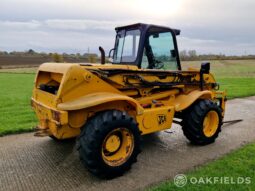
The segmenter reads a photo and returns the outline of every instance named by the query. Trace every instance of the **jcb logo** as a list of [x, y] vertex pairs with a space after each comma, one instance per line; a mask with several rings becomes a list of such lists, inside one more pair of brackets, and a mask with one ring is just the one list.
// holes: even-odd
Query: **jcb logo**
[[165, 123], [166, 121], [166, 115], [158, 115], [158, 124], [161, 125]]

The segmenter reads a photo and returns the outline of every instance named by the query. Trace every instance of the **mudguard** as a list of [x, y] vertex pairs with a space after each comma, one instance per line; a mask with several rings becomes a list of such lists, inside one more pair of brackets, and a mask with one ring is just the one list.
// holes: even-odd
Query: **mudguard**
[[174, 100], [175, 106], [175, 111], [181, 111], [187, 108], [192, 104], [198, 99], [201, 98], [212, 99], [213, 97], [212, 92], [207, 90], [203, 91], [196, 90], [186, 94], [182, 94], [176, 97], [175, 102]]
[[58, 104], [57, 107], [60, 110], [68, 111], [73, 110], [78, 110], [88, 108], [99, 105], [105, 103], [113, 102], [114, 101], [126, 101], [136, 108], [136, 111], [138, 115], [142, 114], [144, 110], [136, 100], [127, 96], [119, 94], [106, 92], [102, 92], [98, 93], [94, 93], [81, 97], [77, 99], [76, 100]]

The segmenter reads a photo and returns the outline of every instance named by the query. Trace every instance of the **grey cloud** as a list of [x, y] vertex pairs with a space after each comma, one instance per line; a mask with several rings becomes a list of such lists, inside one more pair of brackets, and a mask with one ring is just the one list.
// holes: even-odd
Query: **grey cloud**
[[[21, 50], [33, 48], [39, 51], [63, 51], [70, 52], [79, 51], [84, 52], [89, 45], [91, 50], [97, 51], [97, 45], [103, 45], [107, 49], [112, 47], [114, 39], [114, 27], [116, 26], [140, 22], [159, 24], [181, 29], [180, 49], [195, 49], [203, 53], [210, 53], [243, 54], [244, 52], [255, 53], [255, 26], [253, 22], [255, 15], [255, 1], [251, 0], [236, 1], [230, 0], [213, 1], [211, 0], [182, 0], [182, 6], [179, 11], [175, 14], [163, 17], [155, 16], [154, 12], [146, 13], [139, 11], [143, 7], [136, 7], [136, 0], [125, 1], [111, 0], [107, 1], [93, 0], [78, 0], [74, 1], [68, 0], [0, 0], [0, 49], [13, 50]], [[155, 3], [155, 13], [160, 9], [160, 3]], [[171, 6], [171, 0], [168, 5]]]
[[3, 30], [7, 29], [10, 30], [19, 29], [17, 30], [22, 30], [35, 29], [41, 26], [41, 23], [37, 21], [33, 20], [31, 21], [26, 22], [12, 21], [0, 21], [0, 28]]
[[[56, 52], [66, 52], [70, 53], [81, 52], [86, 52], [88, 47], [90, 47], [91, 51], [97, 52], [98, 46], [103, 45], [108, 50], [113, 47], [114, 35], [114, 30], [106, 27], [107, 22], [100, 23], [97, 21], [94, 22], [90, 20], [47, 20], [45, 21], [36, 21], [20, 22], [0, 21], [0, 26], [3, 30], [0, 31], [0, 49], [9, 51], [16, 50], [21, 51], [26, 50], [31, 48], [37, 51]], [[93, 30], [97, 31], [100, 30], [101, 34], [95, 33], [91, 32]], [[102, 35], [107, 33], [106, 30], [112, 38]], [[94, 27], [90, 28], [92, 24]]]
[[228, 42], [215, 40], [211, 40], [197, 39], [184, 37], [180, 37], [178, 38], [179, 42], [179, 49], [182, 50], [188, 50], [192, 49], [197, 50], [198, 53], [206, 54], [210, 53], [215, 54], [220, 54], [235, 55], [254, 54], [255, 47], [255, 43], [244, 43], [232, 42]]
[[47, 20], [44, 22], [49, 28], [65, 30], [89, 30], [93, 29], [98, 30], [113, 30], [114, 26], [113, 22], [109, 21], [105, 21], [89, 20], [65, 20], [55, 19], [53, 20]]

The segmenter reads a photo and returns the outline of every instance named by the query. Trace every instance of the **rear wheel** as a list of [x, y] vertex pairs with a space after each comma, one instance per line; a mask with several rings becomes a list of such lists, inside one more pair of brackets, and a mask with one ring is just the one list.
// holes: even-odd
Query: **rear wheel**
[[211, 143], [214, 142], [221, 130], [222, 122], [221, 108], [215, 103], [210, 100], [200, 100], [197, 102], [186, 111], [185, 112], [184, 117], [182, 123], [182, 127], [184, 135], [189, 139], [191, 143], [201, 145], [206, 145]]
[[109, 178], [117, 176], [122, 174], [131, 167], [132, 163], [136, 162], [136, 158], [140, 150], [140, 135], [139, 130], [134, 120], [127, 113], [115, 110], [112, 110], [99, 113], [90, 120], [87, 123], [84, 127], [78, 140], [78, 148], [81, 160], [83, 164], [87, 167], [89, 171], [98, 176], [108, 177]]

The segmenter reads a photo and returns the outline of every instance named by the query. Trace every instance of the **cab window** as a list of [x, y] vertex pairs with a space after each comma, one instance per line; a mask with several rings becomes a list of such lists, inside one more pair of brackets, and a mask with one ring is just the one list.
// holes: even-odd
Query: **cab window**
[[178, 70], [177, 60], [176, 56], [176, 52], [174, 44], [173, 36], [171, 32], [161, 32], [157, 33], [153, 33], [149, 35], [145, 41], [144, 51], [141, 66], [141, 68], [150, 69], [174, 70]]
[[136, 29], [137, 30], [131, 30], [127, 31], [123, 30], [124, 31], [119, 31], [117, 34], [116, 40], [115, 49], [113, 60], [113, 63], [129, 62], [133, 62], [135, 61], [137, 57], [138, 47], [140, 39], [140, 30]]

